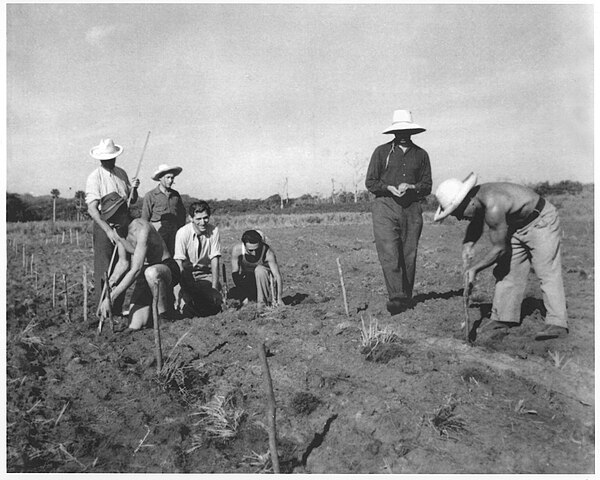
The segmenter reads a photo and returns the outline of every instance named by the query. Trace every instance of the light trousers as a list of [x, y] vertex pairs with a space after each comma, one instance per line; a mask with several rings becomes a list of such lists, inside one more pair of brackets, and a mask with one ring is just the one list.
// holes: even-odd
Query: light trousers
[[496, 282], [491, 318], [495, 320], [518, 323], [520, 320], [521, 306], [525, 292], [529, 272], [532, 267], [539, 279], [543, 302], [547, 312], [545, 320], [546, 324], [567, 327], [567, 314], [561, 263], [561, 241], [562, 231], [557, 211], [553, 205], [546, 201], [546, 205], [538, 218], [528, 225], [514, 232], [510, 239], [511, 251], [500, 259], [494, 271]]

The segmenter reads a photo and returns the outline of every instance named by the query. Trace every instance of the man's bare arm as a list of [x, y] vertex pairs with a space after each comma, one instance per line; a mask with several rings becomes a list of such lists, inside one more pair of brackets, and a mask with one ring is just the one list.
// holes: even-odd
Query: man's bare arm
[[116, 231], [112, 229], [110, 225], [101, 218], [99, 208], [99, 200], [94, 200], [88, 204], [88, 212], [90, 216], [102, 229], [111, 240], [115, 243], [117, 242], [119, 237]]
[[142, 270], [147, 253], [148, 243], [149, 229], [152, 228], [147, 222], [137, 230], [137, 243], [131, 259], [130, 267], [126, 274], [112, 291], [111, 296], [112, 298], [116, 298], [122, 293], [126, 291], [134, 282]]
[[493, 206], [486, 210], [485, 221], [489, 228], [489, 234], [491, 243], [491, 247], [486, 253], [483, 258], [470, 268], [475, 274], [489, 267], [497, 262], [499, 258], [509, 250], [509, 244], [508, 225], [506, 221], [506, 214], [505, 210], [497, 206]]
[[283, 290], [282, 279], [277, 260], [274, 252], [270, 248], [265, 258], [273, 275], [276, 287], [276, 293], [277, 297], [274, 301], [276, 305], [282, 304], [282, 294]]
[[213, 289], [218, 289], [219, 284], [220, 256], [216, 256], [211, 259], [212, 286]]

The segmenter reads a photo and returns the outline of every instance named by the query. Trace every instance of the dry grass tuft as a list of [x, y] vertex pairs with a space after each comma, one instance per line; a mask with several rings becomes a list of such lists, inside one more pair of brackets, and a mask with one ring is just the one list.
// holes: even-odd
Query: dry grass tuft
[[205, 405], [198, 406], [199, 411], [190, 415], [201, 417], [193, 426], [202, 428], [202, 432], [192, 435], [192, 447], [188, 449], [188, 453], [202, 446], [206, 436], [210, 439], [229, 440], [237, 435], [239, 425], [246, 414], [244, 410], [236, 407], [233, 395], [216, 395]]
[[252, 455], [244, 456], [244, 462], [253, 467], [258, 467], [254, 473], [272, 473], [272, 462], [270, 452], [268, 449], [267, 452], [263, 454], [256, 453], [254, 450], [251, 454]]
[[369, 318], [369, 324], [368, 328], [366, 327], [363, 316], [361, 314], [361, 352], [367, 352], [367, 358], [369, 358], [378, 346], [384, 344], [394, 343], [399, 340], [399, 336], [387, 326], [382, 329], [379, 328], [377, 319]]
[[458, 405], [458, 401], [451, 395], [447, 397], [447, 398], [444, 404], [437, 409], [429, 420], [430, 425], [436, 429], [443, 438], [458, 440], [450, 434], [454, 433], [462, 433], [467, 431], [465, 427], [465, 421], [453, 412]]
[[553, 361], [554, 367], [561, 369], [565, 368], [568, 363], [570, 362], [570, 358], [568, 360], [566, 354], [562, 356], [560, 352], [554, 352], [549, 350], [548, 353], [550, 357]]

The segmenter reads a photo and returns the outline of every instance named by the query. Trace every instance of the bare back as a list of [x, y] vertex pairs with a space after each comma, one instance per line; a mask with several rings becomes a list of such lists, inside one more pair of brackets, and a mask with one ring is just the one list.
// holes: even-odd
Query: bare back
[[128, 252], [133, 254], [138, 244], [138, 240], [146, 239], [146, 252], [145, 259], [148, 265], [153, 265], [159, 263], [171, 257], [164, 241], [160, 235], [148, 221], [139, 218], [131, 221], [128, 228], [128, 233], [124, 243]]
[[506, 182], [482, 183], [479, 190], [475, 196], [485, 208], [485, 221], [488, 226], [496, 225], [502, 216], [508, 227], [520, 228], [526, 219], [533, 211], [539, 199], [539, 195], [531, 189], [521, 185]]

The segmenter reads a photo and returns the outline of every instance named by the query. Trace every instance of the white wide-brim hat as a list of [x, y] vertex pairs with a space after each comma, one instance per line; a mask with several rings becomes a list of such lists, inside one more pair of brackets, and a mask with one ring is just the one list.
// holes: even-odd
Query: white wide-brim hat
[[434, 221], [439, 221], [445, 218], [455, 210], [465, 198], [469, 192], [477, 183], [477, 177], [472, 171], [462, 182], [455, 178], [448, 179], [441, 183], [436, 190], [435, 195], [438, 201], [439, 205], [434, 217]]
[[174, 176], [176, 176], [180, 174], [182, 170], [182, 167], [174, 166], [170, 166], [166, 164], [161, 164], [153, 174], [151, 178], [156, 181], [160, 180], [160, 178], [164, 175], [169, 172], [173, 172]]
[[94, 158], [100, 160], [109, 160], [115, 158], [120, 155], [123, 151], [123, 147], [114, 143], [112, 139], [108, 138], [106, 139], [102, 139], [98, 145], [94, 147], [90, 150], [90, 155]]
[[385, 129], [382, 133], [386, 134], [389, 133], [393, 133], [396, 131], [410, 131], [414, 134], [423, 133], [426, 129], [417, 124], [413, 122], [411, 112], [407, 110], [395, 110], [393, 116], [392, 125]]

